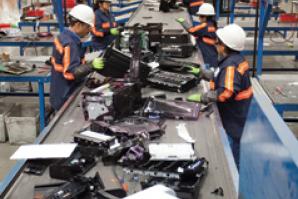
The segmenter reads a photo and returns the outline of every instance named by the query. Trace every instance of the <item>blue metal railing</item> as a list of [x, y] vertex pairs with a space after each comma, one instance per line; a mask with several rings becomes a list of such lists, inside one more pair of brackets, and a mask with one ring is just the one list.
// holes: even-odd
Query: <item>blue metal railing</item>
[[298, 141], [273, 106], [270, 100], [261, 93], [254, 91], [254, 95], [243, 134], [241, 142], [239, 193], [241, 199], [262, 199], [266, 198], [275, 199], [294, 199], [298, 198]]

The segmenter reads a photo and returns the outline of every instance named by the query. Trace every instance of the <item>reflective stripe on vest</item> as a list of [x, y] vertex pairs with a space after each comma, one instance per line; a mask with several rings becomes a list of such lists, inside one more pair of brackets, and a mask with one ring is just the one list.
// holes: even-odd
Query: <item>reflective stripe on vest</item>
[[216, 40], [214, 39], [212, 39], [208, 37], [203, 37], [202, 39], [204, 43], [208, 44], [209, 45], [215, 45], [216, 44]]
[[53, 57], [51, 57], [51, 62], [54, 67], [54, 70], [57, 72], [63, 72], [63, 65], [61, 64], [57, 64], [55, 58]]
[[216, 28], [214, 27], [208, 27], [208, 32], [216, 32]]
[[200, 1], [190, 3], [190, 7], [192, 7], [201, 6], [204, 2], [202, 0]]
[[215, 83], [212, 79], [209, 83], [210, 89], [211, 90], [215, 90]]
[[235, 100], [239, 101], [243, 100], [248, 99], [253, 95], [253, 92], [252, 87], [249, 87], [249, 88], [238, 93], [238, 94], [235, 98]]
[[241, 75], [245, 75], [244, 74], [248, 69], [249, 71], [249, 65], [247, 61], [243, 61], [245, 62], [240, 63], [237, 68], [237, 70]]
[[106, 22], [102, 23], [102, 28], [106, 29], [110, 28], [110, 22]]

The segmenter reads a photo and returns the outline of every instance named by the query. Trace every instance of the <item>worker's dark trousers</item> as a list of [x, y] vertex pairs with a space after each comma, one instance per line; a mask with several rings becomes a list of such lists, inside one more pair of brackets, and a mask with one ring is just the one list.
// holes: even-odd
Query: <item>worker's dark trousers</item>
[[240, 158], [240, 139], [236, 139], [231, 137], [232, 136], [228, 136], [229, 141], [232, 151], [234, 159], [236, 165], [238, 170], [239, 170]]

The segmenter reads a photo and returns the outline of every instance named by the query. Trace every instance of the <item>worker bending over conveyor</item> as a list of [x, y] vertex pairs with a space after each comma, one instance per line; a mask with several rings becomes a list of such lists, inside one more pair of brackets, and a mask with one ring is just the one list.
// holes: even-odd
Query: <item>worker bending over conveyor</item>
[[195, 37], [198, 45], [202, 54], [206, 68], [215, 67], [219, 66], [218, 65], [218, 55], [217, 50], [215, 44], [217, 40], [216, 34], [215, 33], [217, 29], [217, 23], [215, 20], [214, 15], [215, 17], [215, 12], [214, 8], [211, 4], [207, 3], [204, 3], [200, 8], [197, 14], [199, 16], [200, 24], [196, 26], [192, 26], [186, 22], [184, 18], [178, 18], [177, 21], [178, 22], [191, 34]]
[[[237, 166], [239, 169], [239, 163], [240, 141], [243, 131], [247, 116], [253, 93], [249, 73], [249, 64], [240, 53], [244, 49], [245, 45], [246, 34], [242, 28], [236, 24], [230, 24], [221, 29], [217, 30], [216, 34], [218, 38], [217, 49], [219, 54], [222, 58], [219, 62], [219, 72], [215, 73], [214, 77], [211, 81], [210, 87], [211, 89], [209, 92], [201, 94], [195, 94], [188, 97], [188, 100], [203, 103], [216, 102], [217, 104], [223, 125], [229, 138], [233, 154]], [[206, 71], [202, 72], [206, 74]]]
[[110, 11], [111, 3], [113, 3], [109, 0], [97, 0], [94, 5], [95, 19], [95, 25], [93, 29], [92, 30], [93, 36], [92, 41], [94, 50], [102, 50], [106, 49], [108, 45], [110, 45], [115, 38], [119, 33], [118, 29], [117, 28], [117, 24], [113, 15]]
[[90, 31], [93, 26], [94, 18], [94, 14], [92, 8], [86, 5], [81, 4], [76, 6], [69, 12], [70, 29], [65, 28], [63, 32], [54, 40], [54, 44], [53, 53], [51, 58], [51, 62], [53, 66], [51, 72], [50, 98], [50, 102], [52, 107], [57, 112], [68, 98], [81, 83], [88, 74], [94, 69], [101, 70], [104, 66], [103, 60], [101, 58], [97, 58], [93, 60], [92, 64], [87, 64], [84, 59], [85, 50], [82, 47], [81, 38], [85, 37]]

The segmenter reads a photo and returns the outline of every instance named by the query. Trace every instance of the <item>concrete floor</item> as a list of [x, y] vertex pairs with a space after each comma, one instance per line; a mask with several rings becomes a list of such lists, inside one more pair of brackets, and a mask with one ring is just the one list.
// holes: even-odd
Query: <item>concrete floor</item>
[[[10, 156], [18, 149], [19, 145], [12, 145], [7, 142], [5, 143], [0, 143], [0, 182], [5, 177], [7, 173], [14, 165], [16, 161], [9, 160]], [[4, 102], [4, 103], [8, 102], [13, 103], [35, 103], [38, 108], [38, 98], [34, 97], [0, 97], [0, 102]], [[47, 108], [49, 103], [48, 101], [48, 98], [46, 98], [46, 104]], [[47, 93], [48, 87], [48, 86], [47, 86], [46, 91]], [[35, 86], [33, 86], [33, 87], [35, 91]], [[22, 86], [25, 87], [27, 86]]]
[[0, 143], [0, 181], [2, 181], [4, 177], [5, 177], [7, 173], [12, 167], [16, 162], [16, 161], [8, 159], [10, 158], [10, 157], [16, 150], [19, 146], [15, 145], [11, 145], [8, 143]]

